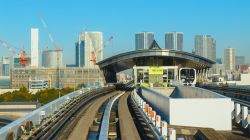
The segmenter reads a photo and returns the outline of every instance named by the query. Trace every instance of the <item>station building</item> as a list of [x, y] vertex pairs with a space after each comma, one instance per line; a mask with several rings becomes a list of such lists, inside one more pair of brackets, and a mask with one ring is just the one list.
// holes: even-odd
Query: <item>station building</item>
[[[210, 69], [215, 62], [209, 59], [190, 53], [176, 50], [164, 49], [160, 48], [155, 39], [149, 49], [138, 50], [119, 54], [103, 60], [97, 63], [102, 71], [103, 71], [106, 82], [113, 83], [117, 81], [116, 77], [116, 73], [129, 69], [133, 69], [134, 80], [135, 84], [142, 83], [148, 84], [152, 84], [159, 83], [167, 85], [174, 81], [179, 80], [183, 80], [183, 77], [186, 81], [191, 79], [201, 82], [207, 79], [209, 69]], [[182, 74], [191, 76], [184, 78]], [[184, 68], [188, 69], [181, 71], [179, 70]]]

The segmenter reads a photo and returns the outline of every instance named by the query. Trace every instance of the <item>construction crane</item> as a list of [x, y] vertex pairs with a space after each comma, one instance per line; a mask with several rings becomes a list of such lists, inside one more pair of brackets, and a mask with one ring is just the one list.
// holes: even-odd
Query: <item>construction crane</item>
[[25, 50], [22, 50], [21, 54], [19, 54], [6, 42], [2, 40], [0, 40], [0, 45], [4, 47], [9, 51], [15, 56], [19, 58], [19, 64], [23, 66], [24, 67], [28, 65], [29, 63], [27, 59], [27, 55]]
[[19, 64], [23, 66], [24, 67], [28, 65], [29, 64], [27, 59], [25, 58], [27, 58], [26, 55], [27, 55], [25, 50], [22, 50], [22, 52], [19, 60]]
[[58, 47], [57, 46], [50, 32], [49, 31], [47, 23], [45, 21], [41, 15], [40, 17], [41, 21], [44, 27], [48, 34], [50, 40], [56, 52], [56, 59], [57, 59], [56, 61], [57, 65], [56, 74], [57, 76], [56, 81], [57, 85], [56, 83], [57, 86], [55, 87], [60, 88], [60, 72], [59, 57], [59, 52], [63, 50], [62, 49]]
[[0, 45], [4, 47], [14, 55], [18, 57], [20, 57], [20, 56], [8, 43], [2, 40], [0, 40]]
[[103, 52], [104, 48], [108, 47], [111, 42], [113, 38], [113, 36], [112, 36], [110, 37], [109, 37], [107, 41], [104, 43], [103, 48], [98, 49], [100, 50], [94, 50], [96, 49], [94, 46], [94, 49], [91, 53], [92, 60], [91, 60], [93, 65], [96, 65], [97, 61], [97, 59], [96, 54], [100, 54], [98, 53]]

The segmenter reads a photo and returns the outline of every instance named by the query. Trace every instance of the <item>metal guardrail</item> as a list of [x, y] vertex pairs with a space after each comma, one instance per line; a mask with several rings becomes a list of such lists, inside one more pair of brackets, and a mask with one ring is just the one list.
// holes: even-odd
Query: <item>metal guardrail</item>
[[108, 139], [109, 125], [110, 113], [113, 105], [116, 100], [126, 92], [124, 92], [112, 98], [108, 103], [105, 109], [104, 115], [102, 120], [100, 133], [99, 136], [99, 140], [106, 140]]
[[[54, 113], [57, 113], [61, 107], [62, 108], [64, 106], [73, 99], [80, 95], [84, 93], [93, 90], [91, 89], [96, 89], [96, 87], [91, 87], [93, 88], [87, 88], [79, 90], [73, 92], [63, 96], [41, 107], [31, 112], [20, 118], [5, 126], [0, 129], [0, 140], [5, 140], [9, 133], [12, 132], [13, 132], [15, 136], [17, 136], [18, 130], [19, 129], [20, 129], [21, 124], [23, 124], [28, 121], [32, 122], [34, 126], [39, 125], [41, 125], [41, 120], [44, 118], [49, 117]], [[41, 117], [42, 115], [43, 117], [42, 119]]]

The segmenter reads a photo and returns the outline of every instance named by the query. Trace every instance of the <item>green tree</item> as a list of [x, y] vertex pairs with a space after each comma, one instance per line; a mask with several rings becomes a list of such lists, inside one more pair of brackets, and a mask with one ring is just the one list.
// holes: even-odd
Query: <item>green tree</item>
[[0, 102], [17, 102], [38, 101], [42, 104], [46, 104], [58, 98], [60, 92], [60, 96], [62, 96], [72, 92], [73, 90], [74, 92], [74, 88], [70, 88], [68, 87], [61, 89], [46, 89], [38, 91], [36, 94], [31, 94], [28, 90], [27, 88], [23, 87], [18, 90], [11, 92], [7, 92], [1, 95], [0, 96]]
[[85, 88], [87, 86], [83, 83], [79, 84], [78, 83], [77, 89]]

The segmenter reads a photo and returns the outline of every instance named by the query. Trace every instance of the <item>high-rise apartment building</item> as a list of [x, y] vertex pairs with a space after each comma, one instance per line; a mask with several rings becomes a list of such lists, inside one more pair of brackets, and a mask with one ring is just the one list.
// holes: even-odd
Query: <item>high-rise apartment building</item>
[[35, 28], [31, 28], [31, 67], [38, 67], [39, 65], [39, 56], [38, 49], [39, 33], [39, 29]]
[[151, 45], [154, 39], [154, 33], [152, 32], [139, 32], [135, 34], [135, 49], [138, 50], [145, 49], [149, 49], [149, 48]]
[[196, 35], [195, 38], [195, 54], [202, 56], [209, 59], [213, 61], [216, 61], [216, 40], [210, 35]]
[[224, 60], [225, 70], [228, 71], [234, 71], [235, 69], [235, 49], [233, 48], [228, 48], [224, 50]]
[[183, 51], [183, 33], [181, 32], [168, 32], [166, 33], [165, 34], [165, 48], [167, 49], [171, 49], [176, 50]]
[[76, 43], [76, 52], [75, 57], [76, 67], [80, 67], [91, 68], [95, 67], [94, 60], [96, 60], [96, 62], [101, 61], [103, 58], [103, 36], [102, 32], [85, 32], [80, 34], [77, 42]]

